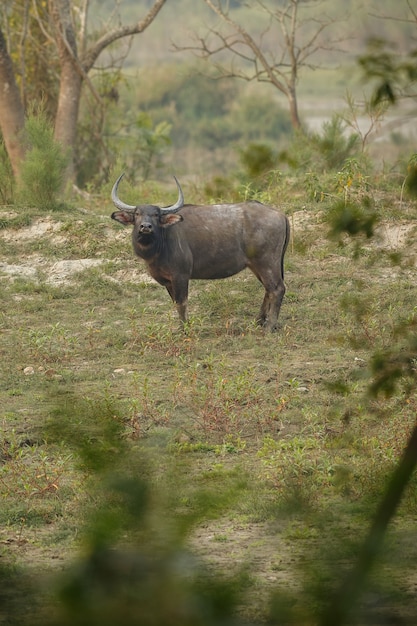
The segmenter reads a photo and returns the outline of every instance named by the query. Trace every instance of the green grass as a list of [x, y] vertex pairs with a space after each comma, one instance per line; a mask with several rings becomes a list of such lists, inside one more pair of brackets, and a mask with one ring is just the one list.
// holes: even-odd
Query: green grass
[[[141, 281], [142, 264], [132, 256], [130, 237], [92, 208], [88, 214], [68, 212], [51, 215], [62, 227], [38, 241], [15, 238], [2, 246], [3, 261], [17, 263], [35, 252], [46, 260], [37, 279], [1, 277], [0, 321], [2, 368], [0, 375], [2, 406], [0, 449], [1, 544], [2, 558], [18, 567], [44, 572], [55, 569], [54, 552], [67, 564], [86, 549], [92, 528], [108, 541], [123, 545], [145, 534], [158, 552], [182, 541], [213, 568], [226, 575], [240, 574], [238, 563], [248, 563], [249, 576], [235, 584], [249, 592], [239, 611], [249, 619], [265, 619], [271, 592], [311, 606], [311, 620], [325, 601], [322, 590], [333, 588], [354, 557], [390, 473], [398, 459], [415, 420], [416, 399], [402, 388], [389, 399], [369, 399], [366, 394], [369, 355], [396, 342], [398, 325], [415, 311], [416, 291], [413, 271], [392, 267], [384, 254], [376, 259], [373, 247], [354, 260], [352, 245], [327, 241], [320, 204], [306, 207], [317, 218], [295, 228], [287, 259], [287, 295], [282, 306], [279, 333], [266, 335], [253, 324], [262, 298], [262, 288], [250, 272], [219, 282], [191, 282], [189, 309], [192, 316], [187, 333], [181, 333], [174, 309], [164, 288]], [[417, 510], [414, 480], [389, 535], [387, 551], [370, 584], [396, 615], [411, 615], [412, 559], [416, 546], [410, 539]], [[58, 259], [88, 258], [107, 259], [101, 266], [84, 270], [62, 285], [48, 284], [48, 268]], [[141, 490], [129, 501], [138, 515], [124, 512], [120, 502], [139, 478], [149, 484], [153, 495], [147, 513], [143, 513]], [[371, 609], [365, 604], [361, 609], [365, 622]], [[59, 245], [53, 240], [56, 235], [66, 238]], [[231, 544], [230, 560], [223, 548]], [[22, 220], [16, 232], [30, 224]]]

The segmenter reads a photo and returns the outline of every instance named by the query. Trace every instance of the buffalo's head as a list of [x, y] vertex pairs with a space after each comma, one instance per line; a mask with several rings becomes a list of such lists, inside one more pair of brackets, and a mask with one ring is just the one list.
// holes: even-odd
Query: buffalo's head
[[111, 218], [125, 225], [130, 224], [134, 224], [134, 233], [136, 240], [144, 244], [153, 239], [155, 232], [161, 227], [165, 228], [183, 220], [183, 217], [176, 213], [184, 206], [184, 196], [180, 184], [174, 175], [179, 194], [177, 202], [171, 206], [162, 208], [152, 205], [139, 205], [135, 206], [126, 204], [118, 198], [117, 192], [118, 186], [124, 174], [121, 174], [112, 188], [111, 197], [114, 204], [118, 210], [112, 213]]

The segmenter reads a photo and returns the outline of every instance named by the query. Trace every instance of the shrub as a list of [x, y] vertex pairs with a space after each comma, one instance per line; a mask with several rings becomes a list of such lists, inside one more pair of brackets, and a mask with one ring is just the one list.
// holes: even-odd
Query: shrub
[[258, 177], [275, 168], [277, 159], [275, 154], [271, 147], [265, 144], [255, 143], [250, 143], [246, 149], [240, 150], [240, 160], [247, 176], [253, 179]]
[[318, 171], [339, 170], [347, 158], [357, 155], [357, 149], [359, 137], [356, 133], [346, 135], [344, 122], [338, 115], [334, 115], [331, 120], [323, 124], [321, 133], [300, 132], [295, 134], [291, 143], [280, 155], [280, 160], [288, 165], [291, 169], [305, 171], [311, 170]]
[[68, 156], [63, 149], [54, 139], [52, 126], [44, 112], [40, 110], [29, 115], [25, 127], [25, 139], [28, 147], [25, 159], [22, 165], [19, 184], [19, 200], [25, 204], [49, 210], [57, 208], [62, 202], [61, 198], [65, 177], [65, 171], [68, 164]]

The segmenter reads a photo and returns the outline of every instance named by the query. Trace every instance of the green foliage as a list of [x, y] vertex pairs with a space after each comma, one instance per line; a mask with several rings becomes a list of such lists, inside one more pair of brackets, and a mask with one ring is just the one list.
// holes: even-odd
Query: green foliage
[[106, 73], [99, 74], [99, 83], [98, 87], [103, 103], [99, 114], [97, 114], [97, 103], [84, 99], [78, 133], [76, 162], [77, 172], [77, 183], [82, 187], [94, 181], [96, 185], [108, 179], [109, 173], [115, 166], [116, 162], [122, 163], [122, 169], [133, 178], [139, 177], [145, 180], [158, 175], [164, 165], [164, 158], [168, 148], [171, 144], [171, 124], [165, 119], [155, 120], [154, 116], [149, 113], [130, 107], [121, 115], [121, 105], [119, 101], [119, 93], [126, 81], [121, 72]]
[[323, 122], [323, 131], [321, 135], [313, 134], [312, 137], [313, 144], [324, 160], [326, 168], [336, 169], [342, 166], [346, 159], [354, 154], [357, 148], [358, 137], [355, 133], [345, 136], [346, 127], [342, 119], [336, 113], [329, 122]]
[[216, 176], [207, 181], [204, 186], [204, 194], [208, 201], [213, 202], [226, 201], [230, 202], [233, 201], [240, 201], [241, 196], [235, 187], [235, 180], [222, 176]]
[[77, 127], [77, 137], [74, 158], [77, 185], [81, 188], [107, 180], [109, 170], [113, 164], [113, 150], [118, 154], [114, 147], [115, 137], [124, 126], [132, 123], [132, 116], [128, 114], [121, 120], [117, 112], [120, 106], [119, 99], [120, 87], [126, 82], [120, 69], [113, 69], [97, 72], [92, 78], [95, 89], [100, 97], [100, 102], [86, 89], [80, 103], [80, 112]]
[[[82, 538], [83, 554], [55, 579], [54, 593], [60, 604], [52, 612], [47, 598], [39, 612], [43, 624], [64, 625], [68, 624], [113, 626], [122, 620], [124, 624], [189, 624], [214, 625], [231, 621], [238, 601], [249, 583], [244, 573], [231, 577], [210, 574], [186, 547], [185, 540], [196, 522], [219, 513], [234, 500], [242, 487], [242, 478], [218, 471], [218, 477], [211, 476], [212, 485], [204, 486], [197, 481], [194, 489], [184, 481], [185, 490], [172, 487], [168, 482], [185, 479], [186, 472], [172, 465], [165, 481], [153, 476], [145, 449], [132, 450], [123, 436], [122, 407], [110, 395], [100, 401], [88, 402], [72, 397], [57, 398], [45, 433], [49, 441], [66, 442], [78, 459], [80, 468], [86, 475], [90, 496], [94, 501], [87, 514]], [[32, 611], [20, 617], [21, 624], [38, 623]], [[21, 583], [15, 590], [15, 595], [28, 593]], [[33, 589], [42, 594], [41, 584], [34, 582]], [[183, 500], [188, 506], [181, 505], [181, 492]]]
[[318, 202], [322, 202], [330, 200], [334, 198], [340, 199], [341, 206], [349, 202], [370, 205], [373, 191], [370, 181], [369, 168], [369, 161], [363, 154], [358, 158], [353, 157], [347, 159], [339, 170], [321, 174], [320, 175], [315, 171], [306, 172], [303, 183], [305, 189], [310, 199]]
[[[204, 119], [214, 119], [225, 116], [230, 104], [238, 95], [238, 90], [235, 84], [227, 80], [217, 80], [198, 71], [198, 67], [182, 65], [173, 73], [171, 64], [142, 71], [139, 75], [139, 79], [137, 88], [140, 105], [146, 112], [151, 112], [157, 121], [166, 116], [168, 120], [176, 122], [176, 133], [174, 139], [188, 140], [192, 135], [195, 124]], [[177, 128], [178, 121], [181, 125]]]
[[366, 80], [374, 82], [373, 104], [377, 106], [380, 102], [387, 101], [391, 104], [396, 103], [398, 99], [404, 96], [416, 96], [415, 87], [417, 79], [417, 49], [413, 49], [405, 56], [396, 52], [394, 47], [388, 41], [378, 38], [372, 38], [368, 44], [368, 48], [365, 54], [360, 56], [358, 61]]
[[176, 105], [176, 109], [182, 118], [187, 120], [191, 123], [205, 118], [213, 118], [224, 115], [227, 110], [230, 99], [237, 94], [236, 87], [229, 81], [222, 80], [221, 82], [202, 74], [189, 72], [182, 75], [182, 80], [176, 81], [171, 92], [165, 94], [164, 99], [161, 103], [165, 103], [175, 101]]
[[39, 109], [28, 116], [25, 127], [25, 139], [27, 146], [26, 156], [21, 168], [18, 193], [20, 202], [29, 206], [35, 206], [45, 210], [53, 210], [63, 205], [62, 195], [65, 172], [68, 162], [68, 157], [61, 146], [53, 138], [53, 128], [43, 111]]

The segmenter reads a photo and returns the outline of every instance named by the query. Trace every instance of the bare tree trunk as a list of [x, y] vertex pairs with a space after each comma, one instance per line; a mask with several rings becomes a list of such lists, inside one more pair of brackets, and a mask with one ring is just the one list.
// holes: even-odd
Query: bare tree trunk
[[[72, 151], [75, 145], [77, 125], [82, 84], [82, 76], [78, 61], [76, 37], [73, 26], [69, 0], [50, 0], [50, 12], [56, 31], [56, 39], [61, 69], [60, 86], [57, 111], [55, 121], [55, 139], [64, 147]], [[73, 159], [71, 154], [69, 163], [68, 178], [73, 178]]]
[[[95, 98], [99, 98], [88, 78], [88, 74], [101, 52], [109, 45], [118, 39], [140, 33], [150, 25], [164, 4], [166, 0], [156, 0], [149, 10], [144, 19], [132, 25], [118, 27], [106, 33], [85, 50], [85, 33], [80, 33], [84, 39], [81, 43], [82, 49], [79, 55], [77, 48], [76, 34], [71, 14], [71, 5], [70, 0], [49, 0], [50, 11], [56, 32], [56, 38], [61, 68], [60, 88], [57, 112], [55, 122], [55, 139], [61, 143], [65, 148], [73, 152], [75, 147], [79, 109], [82, 87], [85, 81], [92, 91]], [[67, 178], [73, 178], [73, 158], [71, 158]], [[85, 7], [83, 19], [86, 19], [87, 3]]]
[[25, 154], [24, 146], [19, 136], [23, 129], [25, 121], [23, 105], [20, 96], [19, 90], [15, 81], [14, 72], [11, 60], [7, 50], [6, 42], [2, 32], [0, 29], [0, 127], [15, 178], [19, 176], [20, 170], [20, 166]]
[[287, 95], [289, 105], [289, 109], [291, 120], [292, 127], [296, 130], [302, 130], [302, 127], [299, 115], [297, 98], [295, 89], [293, 90], [289, 89]]

